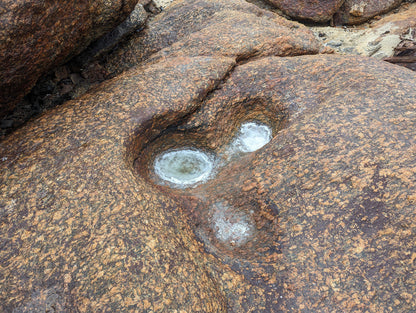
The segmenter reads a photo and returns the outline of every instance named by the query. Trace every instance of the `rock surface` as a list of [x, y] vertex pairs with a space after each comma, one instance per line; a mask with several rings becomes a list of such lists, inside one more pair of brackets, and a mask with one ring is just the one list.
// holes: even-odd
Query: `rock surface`
[[377, 15], [381, 14], [386, 13], [399, 6], [404, 0], [380, 0], [376, 1], [368, 0], [345, 0], [339, 11], [335, 14], [334, 19], [335, 23], [340, 24], [345, 24], [349, 25], [360, 24], [364, 22]]
[[28, 1], [24, 0], [13, 1], [3, 0], [0, 5], [0, 117], [13, 109], [14, 105], [33, 87], [40, 75], [78, 53], [90, 43], [123, 21], [133, 9], [138, 0], [118, 1], [85, 1], [81, 2], [63, 1], [52, 3], [35, 0]]
[[[148, 24], [147, 29], [133, 37], [127, 42], [123, 44], [106, 59], [103, 65], [108, 73], [115, 75], [148, 59], [154, 53], [161, 51], [157, 57], [164, 57], [176, 50], [175, 54], [202, 55], [235, 55], [239, 58], [249, 57], [260, 54], [294, 55], [309, 53], [313, 54], [318, 52], [320, 48], [312, 33], [305, 27], [295, 22], [291, 22], [273, 13], [241, 0], [226, 1], [218, 0], [209, 1], [203, 0], [177, 0]], [[165, 52], [160, 50], [167, 48]], [[185, 48], [186, 52], [180, 51]], [[187, 45], [193, 47], [188, 49]]]
[[304, 20], [308, 20], [316, 22], [324, 22], [329, 21], [338, 10], [341, 6], [344, 0], [298, 0], [295, 1], [291, 0], [267, 0], [271, 3], [280, 9], [286, 14], [296, 19]]
[[[70, 312], [139, 310], [172, 311], [176, 310], [214, 312], [248, 312], [254, 305], [259, 313], [291, 309], [311, 311], [318, 305], [325, 313], [341, 308], [344, 312], [389, 310], [406, 312], [414, 310], [416, 252], [412, 243], [416, 232], [415, 189], [415, 72], [374, 60], [327, 56], [304, 56], [287, 58], [267, 57], [235, 67], [233, 59], [201, 57], [171, 59], [126, 73], [76, 102], [68, 103], [7, 137], [1, 147], [1, 229], [1, 302], [3, 311], [20, 310], [39, 302], [39, 294], [49, 295]], [[196, 188], [182, 191], [156, 186], [150, 177], [151, 145], [167, 142], [183, 145], [193, 143], [217, 152], [229, 141], [238, 125], [246, 119], [259, 119], [274, 125], [274, 139], [259, 152], [249, 154], [228, 164], [209, 182]], [[236, 247], [230, 242], [219, 242], [214, 235], [215, 209], [232, 222], [232, 217], [244, 218], [254, 231], [246, 244]], [[230, 75], [216, 92], [215, 84]]]
[[376, 1], [370, 0], [327, 0], [323, 1], [319, 0], [267, 0], [272, 4], [281, 10], [287, 15], [297, 20], [303, 20], [321, 23], [331, 21], [333, 20], [337, 25], [351, 25], [360, 24], [378, 15], [386, 13], [399, 6], [404, 0], [380, 0]]
[[416, 43], [416, 37], [413, 30], [416, 28], [416, 3], [401, 6], [398, 13], [386, 15], [379, 20], [359, 27], [313, 27], [311, 28], [323, 45], [327, 46], [335, 50], [335, 52], [342, 54], [351, 54], [369, 56], [379, 59], [391, 57], [396, 53], [395, 50], [403, 42], [409, 42], [406, 44]]
[[[46, 311], [52, 308], [66, 312], [251, 312], [315, 312], [358, 312], [413, 312], [416, 308], [416, 251], [414, 245], [416, 230], [416, 140], [416, 74], [409, 70], [373, 59], [330, 55], [290, 56], [301, 53], [316, 53], [316, 41], [299, 51], [310, 35], [289, 36], [290, 27], [283, 24], [280, 31], [285, 36], [272, 38], [257, 33], [258, 43], [241, 29], [235, 29], [235, 37], [228, 32], [217, 40], [233, 39], [218, 53], [201, 40], [201, 56], [194, 45], [203, 30], [191, 31], [157, 53], [140, 66], [104, 83], [79, 99], [71, 101], [30, 122], [2, 140], [0, 151], [0, 312], [33, 312], [35, 308]], [[190, 145], [206, 150], [222, 159], [212, 179], [193, 188], [174, 189], [155, 180], [152, 166], [155, 155], [167, 149]], [[257, 120], [272, 126], [273, 139], [259, 151], [223, 158], [242, 122]], [[210, 46], [215, 47], [214, 37], [208, 34]], [[291, 57], [276, 57], [280, 50]]]

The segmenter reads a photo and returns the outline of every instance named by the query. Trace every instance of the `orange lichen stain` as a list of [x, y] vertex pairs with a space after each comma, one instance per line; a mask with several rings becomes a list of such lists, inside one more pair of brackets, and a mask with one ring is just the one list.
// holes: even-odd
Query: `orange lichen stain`
[[412, 194], [414, 195], [409, 195], [407, 198], [408, 201], [413, 204], [414, 203], [416, 203], [416, 194]]
[[413, 264], [415, 259], [416, 259], [416, 253], [412, 253], [410, 260], [410, 264]]
[[151, 304], [148, 300], [144, 299], [143, 301], [143, 305], [144, 309], [149, 309], [151, 305]]
[[250, 181], [246, 181], [243, 186], [242, 189], [242, 191], [246, 192], [251, 190], [255, 188], [256, 186], [256, 182], [254, 182], [250, 183]]
[[155, 238], [150, 237], [146, 244], [149, 248], [153, 250], [156, 247], [157, 241]]
[[380, 236], [392, 234], [396, 233], [395, 232], [393, 228], [390, 227], [379, 231], [378, 234]]
[[366, 247], [366, 243], [362, 238], [358, 238], [358, 242], [355, 245], [354, 249], [351, 251], [355, 254], [358, 254], [362, 252], [365, 248]]
[[301, 232], [302, 230], [302, 226], [299, 224], [294, 225], [292, 226], [292, 230], [296, 232]]

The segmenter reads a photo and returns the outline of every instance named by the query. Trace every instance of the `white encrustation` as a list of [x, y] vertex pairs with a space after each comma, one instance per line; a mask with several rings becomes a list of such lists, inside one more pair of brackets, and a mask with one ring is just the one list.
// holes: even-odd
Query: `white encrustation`
[[203, 151], [192, 148], [183, 148], [181, 149], [167, 150], [156, 157], [154, 164], [155, 173], [162, 179], [171, 183], [172, 183], [178, 187], [188, 187], [208, 179], [211, 174], [214, 167], [214, 158]]

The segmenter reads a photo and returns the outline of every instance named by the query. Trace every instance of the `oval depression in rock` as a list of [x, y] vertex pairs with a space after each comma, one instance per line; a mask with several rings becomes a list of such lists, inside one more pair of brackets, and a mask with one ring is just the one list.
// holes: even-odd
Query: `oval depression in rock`
[[250, 121], [242, 124], [233, 145], [235, 149], [245, 153], [249, 152], [253, 152], [261, 148], [265, 145], [271, 140], [272, 136], [272, 132], [271, 128], [267, 125], [256, 121]]
[[168, 150], [157, 156], [154, 162], [154, 168], [155, 172], [161, 179], [169, 182], [181, 187], [187, 187], [208, 179], [211, 174], [214, 167], [214, 162], [213, 157], [204, 152], [203, 151], [191, 148], [184, 148], [182, 149]]

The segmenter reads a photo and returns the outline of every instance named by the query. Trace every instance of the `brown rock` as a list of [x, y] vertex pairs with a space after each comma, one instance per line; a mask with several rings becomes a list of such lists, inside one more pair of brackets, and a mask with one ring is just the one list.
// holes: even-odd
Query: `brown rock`
[[[416, 233], [416, 162], [414, 157], [416, 142], [415, 73], [387, 63], [365, 58], [330, 55], [279, 57], [264, 55], [289, 41], [295, 47], [296, 39], [268, 41], [262, 36], [257, 37], [266, 45], [237, 44], [250, 36], [232, 36], [227, 32], [225, 37], [236, 41], [215, 56], [179, 56], [179, 46], [190, 39], [189, 54], [196, 52], [193, 34], [162, 50], [147, 63], [101, 85], [78, 100], [70, 101], [29, 123], [4, 139], [0, 146], [0, 311], [29, 312], [35, 308], [44, 307], [70, 312], [121, 312], [125, 311], [196, 312], [255, 312], [322, 311], [415, 312], [416, 282], [414, 240]], [[254, 119], [269, 124], [273, 129], [273, 139], [260, 150], [223, 159], [211, 180], [194, 188], [176, 189], [159, 183], [153, 171], [153, 161], [156, 154], [170, 147], [195, 146], [222, 157], [242, 122]], [[243, 59], [237, 47], [258, 47], [258, 53]], [[202, 42], [200, 49], [212, 53]], [[221, 228], [229, 235], [219, 236]]]
[[178, 55], [235, 55], [242, 58], [253, 56], [260, 53], [281, 55], [312, 54], [319, 52], [319, 45], [311, 32], [305, 27], [298, 23], [288, 21], [271, 12], [259, 8], [242, 0], [234, 0], [230, 1], [216, 0], [211, 1], [203, 0], [180, 0], [174, 2], [170, 7], [148, 23], [148, 28], [134, 37], [111, 54], [106, 60], [105, 67], [109, 73], [117, 74], [148, 59], [151, 55], [167, 47], [165, 52], [160, 52], [158, 58], [174, 53]]
[[0, 116], [13, 109], [14, 105], [33, 87], [40, 75], [78, 53], [91, 42], [113, 28], [127, 17], [134, 7], [138, 0], [120, 1], [87, 1], [79, 2], [69, 1], [49, 2], [33, 0], [29, 1], [2, 0], [0, 6]]
[[[415, 282], [413, 239], [416, 233], [414, 202], [416, 167], [414, 156], [416, 122], [415, 109], [415, 73], [376, 60], [320, 55], [284, 58], [267, 57], [235, 67], [232, 59], [203, 57], [170, 59], [135, 70], [104, 84], [93, 93], [56, 109], [12, 134], [1, 144], [1, 231], [2, 235], [0, 291], [2, 311], [34, 307], [41, 295], [72, 312], [140, 310], [225, 312], [228, 308], [236, 312], [248, 312], [253, 306], [259, 312], [320, 309], [327, 313], [337, 309], [346, 312], [388, 310], [410, 312], [414, 310]], [[152, 177], [152, 154], [167, 148], [163, 143], [192, 144], [219, 152], [230, 142], [240, 122], [258, 118], [274, 127], [273, 140], [262, 149], [233, 160], [218, 170], [217, 175], [205, 184], [185, 191], [156, 185]], [[248, 241], [240, 245], [216, 238], [215, 210], [224, 213], [219, 218], [231, 227], [242, 220], [251, 230]]]
[[382, 27], [386, 24], [392, 28], [391, 32], [400, 36], [400, 41], [394, 49], [394, 54], [384, 59], [389, 62], [406, 67], [412, 70], [416, 71], [416, 3], [409, 4], [409, 5], [399, 13], [391, 15], [383, 19], [384, 23], [379, 22], [375, 23], [374, 27]]
[[364, 22], [377, 15], [381, 14], [386, 13], [397, 7], [401, 4], [403, 0], [381, 0], [377, 1], [367, 0], [346, 0], [341, 7], [339, 11], [335, 14], [334, 19], [335, 24], [343, 24], [350, 25], [359, 24]]
[[403, 40], [395, 49], [395, 53], [393, 57], [385, 58], [384, 60], [394, 64], [406, 67], [412, 70], [416, 71], [416, 40]]
[[225, 298], [204, 266], [208, 262], [185, 220], [177, 219], [176, 203], [158, 192], [132, 171], [133, 161], [137, 154], [136, 148], [137, 134], [145, 130], [150, 140], [154, 135], [142, 126], [157, 116], [172, 112], [166, 126], [196, 108], [204, 96], [226, 74], [233, 64], [233, 59], [203, 57], [175, 59], [146, 68], [140, 68], [102, 86], [94, 95], [56, 108], [5, 139], [0, 146], [1, 178], [0, 228], [2, 232], [0, 255], [0, 312], [30, 312], [31, 307], [48, 304], [52, 295], [60, 295], [55, 301], [68, 312], [119, 312], [131, 310], [145, 311], [150, 310], [222, 312], [226, 310]]
[[267, 0], [280, 9], [286, 14], [296, 19], [303, 20], [307, 20], [315, 22], [325, 22], [330, 20], [334, 14], [340, 7], [345, 0], [277, 0]]
[[[415, 203], [416, 181], [415, 138], [416, 113], [415, 73], [371, 59], [320, 55], [285, 58], [265, 58], [237, 67], [227, 80], [180, 129], [191, 132], [189, 137], [183, 136], [182, 142], [192, 141], [196, 132], [208, 138], [207, 149], [222, 151], [242, 121], [256, 119], [274, 126], [275, 134], [271, 142], [256, 153], [248, 154], [219, 169], [215, 178], [196, 188], [176, 193], [193, 218], [197, 232], [207, 249], [238, 274], [245, 277], [245, 293], [226, 294], [230, 305], [238, 312], [247, 312], [253, 298], [262, 312], [314, 311], [331, 312], [383, 311], [408, 312], [415, 311], [416, 279], [413, 239], [416, 234]], [[252, 229], [249, 240], [239, 247], [217, 235], [216, 225], [222, 223], [234, 228]], [[159, 139], [149, 150], [158, 152], [174, 135]], [[142, 175], [154, 181], [151, 175], [142, 170]], [[167, 189], [164, 193], [172, 195], [174, 191]], [[234, 290], [242, 290], [238, 283]], [[227, 217], [218, 216], [218, 210]]]

